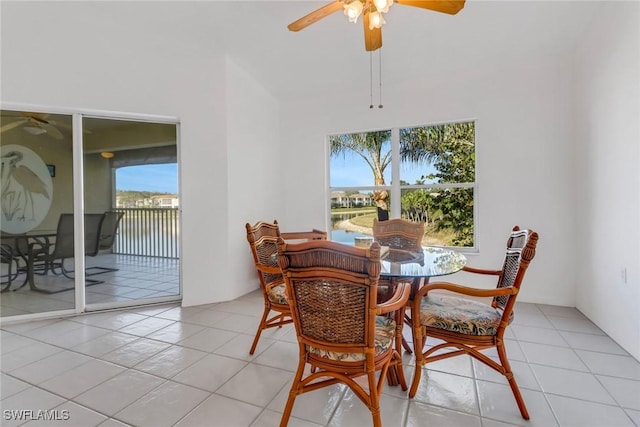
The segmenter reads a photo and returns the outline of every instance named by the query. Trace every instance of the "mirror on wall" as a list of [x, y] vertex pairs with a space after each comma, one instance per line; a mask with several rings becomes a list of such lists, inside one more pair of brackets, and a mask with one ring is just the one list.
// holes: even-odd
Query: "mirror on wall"
[[[179, 205], [177, 149], [177, 125], [119, 118], [82, 116], [82, 176], [74, 173], [72, 115], [56, 114], [38, 111], [16, 111], [4, 109], [0, 117], [1, 185], [1, 206], [0, 219], [2, 259], [0, 274], [0, 318], [75, 308], [75, 283], [85, 284], [85, 303], [88, 310], [180, 298], [179, 267]], [[74, 257], [74, 225], [80, 220], [74, 216], [74, 191], [83, 187], [84, 270], [77, 281]]]

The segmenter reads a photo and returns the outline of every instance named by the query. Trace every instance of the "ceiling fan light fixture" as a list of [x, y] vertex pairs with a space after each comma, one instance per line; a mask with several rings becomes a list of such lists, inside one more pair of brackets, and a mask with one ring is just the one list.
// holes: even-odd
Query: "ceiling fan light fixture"
[[385, 20], [380, 12], [374, 11], [376, 12], [370, 12], [369, 15], [369, 29], [372, 30], [375, 28], [381, 28], [382, 25], [385, 24]]
[[358, 18], [362, 13], [363, 9], [363, 3], [359, 0], [355, 0], [344, 4], [344, 13], [348, 18], [349, 22], [356, 23]]
[[378, 12], [382, 13], [386, 13], [389, 11], [389, 7], [393, 4], [393, 0], [373, 0], [373, 2]]
[[38, 126], [30, 125], [22, 127], [24, 128], [22, 129], [32, 135], [40, 135], [46, 133], [46, 130]]

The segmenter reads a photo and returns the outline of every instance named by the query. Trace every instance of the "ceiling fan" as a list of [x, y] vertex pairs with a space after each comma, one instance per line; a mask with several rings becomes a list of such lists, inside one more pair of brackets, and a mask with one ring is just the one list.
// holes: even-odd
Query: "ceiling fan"
[[[348, 16], [350, 22], [356, 23], [359, 16], [363, 17], [365, 47], [366, 51], [375, 51], [382, 46], [381, 26], [385, 23], [382, 13], [387, 13], [394, 0], [335, 0], [330, 3], [289, 24], [288, 29], [292, 31], [299, 31], [339, 10], [344, 10], [344, 14]], [[466, 0], [395, 0], [396, 3], [453, 15], [459, 12], [464, 6]]]
[[60, 140], [64, 138], [63, 135], [56, 125], [62, 125], [48, 119], [49, 115], [48, 113], [25, 112], [19, 112], [19, 115], [13, 116], [3, 116], [3, 117], [15, 118], [16, 120], [10, 122], [2, 125], [0, 128], [0, 134], [22, 125], [25, 131], [33, 135], [47, 134], [53, 138]]

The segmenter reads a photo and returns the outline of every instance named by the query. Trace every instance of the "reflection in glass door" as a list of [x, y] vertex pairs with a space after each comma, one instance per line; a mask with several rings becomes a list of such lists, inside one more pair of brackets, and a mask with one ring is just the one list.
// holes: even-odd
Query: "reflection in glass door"
[[53, 114], [45, 112], [0, 110], [0, 150], [1, 168], [0, 219], [1, 275], [0, 317], [4, 318], [14, 316], [75, 308], [75, 288], [73, 260], [73, 192], [72, 119], [71, 115]]
[[83, 176], [85, 212], [103, 216], [95, 253], [85, 256], [87, 282], [96, 281], [101, 283], [86, 288], [87, 310], [178, 299], [180, 295], [179, 252], [179, 210], [177, 144], [177, 124], [86, 116], [83, 120]]

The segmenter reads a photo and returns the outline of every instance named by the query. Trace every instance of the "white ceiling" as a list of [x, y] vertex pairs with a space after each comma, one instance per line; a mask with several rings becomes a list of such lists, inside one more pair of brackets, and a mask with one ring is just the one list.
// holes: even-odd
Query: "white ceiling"
[[[34, 27], [25, 31], [38, 31], [38, 19], [56, 19], [62, 23], [69, 19], [84, 32], [93, 31], [97, 34], [129, 34], [131, 49], [149, 45], [186, 55], [227, 54], [256, 78], [267, 90], [280, 99], [289, 99], [365, 87], [368, 92], [370, 81], [370, 55], [364, 51], [362, 23], [350, 24], [342, 13], [338, 12], [297, 33], [286, 30], [289, 23], [322, 6], [329, 1], [236, 1], [55, 2], [2, 2], [4, 16], [11, 17], [10, 13], [28, 14]], [[588, 24], [596, 15], [600, 3], [595, 1], [495, 1], [467, 0], [464, 10], [453, 16], [394, 3], [386, 17], [387, 24], [383, 27], [382, 70], [384, 85], [391, 85], [416, 79], [441, 79], [480, 67], [485, 69], [528, 58], [564, 53], [571, 50]], [[42, 40], [55, 40], [55, 35], [43, 34]], [[378, 60], [378, 52], [373, 52], [374, 65]]]
[[[419, 78], [438, 78], [451, 73], [459, 73], [471, 67], [485, 67], [526, 58], [565, 52], [573, 48], [599, 6], [597, 1], [490, 1], [467, 0], [465, 8], [454, 16], [396, 4], [388, 12], [383, 30], [382, 69], [384, 85], [391, 85], [398, 81]], [[306, 1], [275, 2], [271, 1], [237, 2], [215, 2], [202, 5], [202, 16], [208, 16], [200, 29], [190, 26], [185, 31], [200, 31], [211, 40], [224, 41], [225, 48], [236, 61], [250, 72], [278, 97], [287, 98], [348, 89], [355, 85], [369, 86], [370, 58], [364, 49], [362, 23], [350, 24], [342, 13], [338, 12], [296, 33], [288, 31], [286, 27], [289, 23], [322, 6], [328, 2]], [[379, 53], [374, 51], [372, 60], [376, 65]]]

